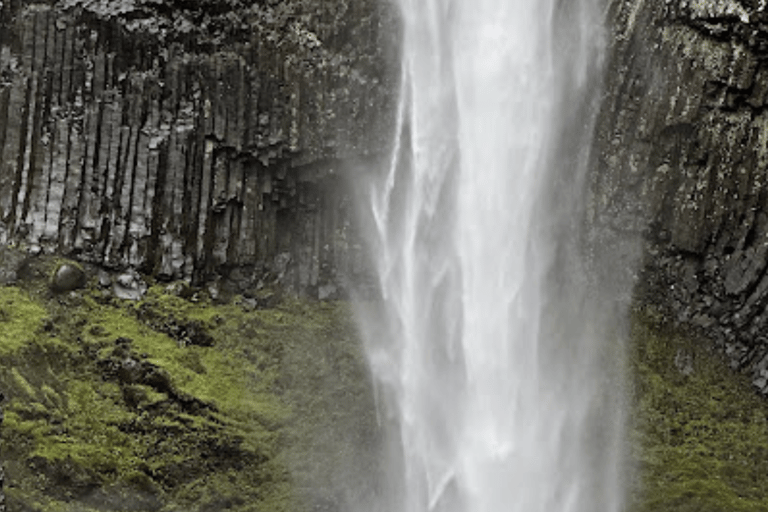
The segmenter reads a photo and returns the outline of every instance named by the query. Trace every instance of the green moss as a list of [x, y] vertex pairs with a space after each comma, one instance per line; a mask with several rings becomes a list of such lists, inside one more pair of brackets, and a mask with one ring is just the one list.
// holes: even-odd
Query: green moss
[[635, 388], [636, 424], [632, 433], [633, 457], [637, 462], [638, 479], [633, 494], [633, 512], [728, 511], [768, 511], [768, 409], [764, 400], [757, 396], [745, 376], [734, 374], [720, 358], [708, 349], [708, 343], [692, 334], [670, 328], [658, 322], [647, 312], [636, 312], [633, 324], [633, 369], [636, 375]]
[[[103, 296], [99, 290], [83, 290], [56, 297], [35, 281], [25, 291], [14, 287], [0, 288], [0, 304], [13, 305], [14, 316], [0, 317], [0, 324], [13, 324], [17, 336], [0, 351], [0, 385], [8, 396], [1, 446], [7, 466], [8, 497], [11, 508], [60, 511], [123, 510], [119, 504], [131, 503], [131, 510], [193, 511], [198, 510], [243, 510], [298, 511], [312, 508], [316, 499], [337, 500], [348, 474], [361, 478], [355, 471], [327, 471], [334, 464], [373, 465], [375, 426], [370, 392], [349, 312], [343, 305], [291, 302], [270, 310], [246, 311], [237, 304], [214, 304], [203, 299], [186, 300], [154, 285], [143, 302], [120, 301]], [[210, 341], [209, 346], [189, 344], [196, 340]]]
[[14, 287], [0, 287], [0, 357], [17, 351], [34, 341], [40, 330], [46, 317], [46, 310], [38, 303], [33, 300], [26, 292]]
[[[363, 502], [377, 468], [378, 427], [360, 345], [348, 304], [286, 301], [271, 309], [248, 311], [236, 303], [215, 305], [199, 294], [194, 301], [178, 297], [164, 287], [152, 286], [142, 302], [112, 300], [94, 289], [53, 297], [34, 284], [27, 289], [0, 287], [0, 387], [8, 397], [1, 447], [7, 467], [9, 500], [16, 509], [77, 511], [122, 509], [113, 503], [132, 503], [132, 510], [194, 511], [199, 510], [236, 510], [303, 511], [319, 506], [341, 506], [339, 495]], [[694, 336], [665, 327], [646, 311], [634, 315], [632, 357], [636, 421], [631, 432], [632, 455], [637, 467], [630, 512], [747, 511], [768, 510], [768, 410], [763, 400], [755, 396], [745, 378], [735, 375]], [[690, 359], [692, 372], [681, 372], [674, 362], [681, 357]], [[211, 345], [195, 346], [188, 335], [191, 328]], [[130, 373], [124, 365], [144, 367], [145, 373]]]
[[28, 400], [34, 400], [37, 398], [37, 394], [35, 390], [25, 378], [20, 373], [17, 368], [12, 368], [11, 373], [14, 383], [17, 389], [19, 389]]

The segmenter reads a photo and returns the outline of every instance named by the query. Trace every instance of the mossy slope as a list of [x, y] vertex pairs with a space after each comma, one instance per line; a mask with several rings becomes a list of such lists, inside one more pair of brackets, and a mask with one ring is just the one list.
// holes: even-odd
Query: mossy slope
[[635, 376], [634, 402], [636, 422], [632, 431], [632, 458], [636, 463], [631, 512], [763, 512], [768, 510], [768, 407], [764, 400], [757, 396], [746, 377], [735, 373], [709, 347], [709, 343], [696, 334], [669, 327], [650, 308], [635, 313], [633, 320], [632, 370]]
[[23, 287], [0, 287], [0, 387], [7, 397], [1, 447], [7, 475], [7, 492], [10, 510], [220, 511], [227, 510], [301, 511], [324, 506], [342, 507], [353, 489], [365, 489], [361, 467], [373, 467], [376, 430], [370, 392], [349, 312], [343, 304], [286, 302], [269, 310], [248, 310], [236, 302], [217, 306], [199, 295], [187, 300], [158, 285], [140, 302], [118, 301], [95, 289], [62, 295], [51, 294], [32, 281]]
[[[375, 475], [377, 432], [371, 396], [349, 310], [345, 304], [286, 302], [268, 310], [250, 310], [236, 301], [219, 305], [176, 286], [153, 286], [141, 302], [118, 301], [95, 288], [63, 295], [50, 294], [40, 280], [31, 279], [21, 287], [0, 287], [0, 389], [8, 396], [0, 449], [7, 471], [7, 492], [11, 511], [265, 511], [340, 510], [374, 492], [370, 475]], [[634, 378], [633, 397], [635, 423], [630, 433], [635, 480], [631, 488], [629, 512], [768, 511], [768, 406], [752, 390], [747, 379], [733, 373], [697, 336], [668, 327], [649, 309], [633, 314], [631, 362]]]

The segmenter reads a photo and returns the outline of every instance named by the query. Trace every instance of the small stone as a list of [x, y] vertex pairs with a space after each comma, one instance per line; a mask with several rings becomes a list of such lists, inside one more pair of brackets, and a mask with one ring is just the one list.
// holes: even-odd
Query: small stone
[[177, 281], [166, 286], [165, 289], [166, 293], [179, 297], [187, 299], [194, 294], [194, 289], [187, 283], [183, 281]]
[[221, 297], [221, 291], [217, 283], [213, 282], [208, 285], [207, 288], [208, 293], [212, 300], [216, 301], [220, 299]]
[[115, 296], [120, 299], [131, 300], [140, 300], [146, 293], [148, 287], [139, 274], [134, 269], [129, 269], [129, 270], [117, 276], [113, 284], [113, 292]]
[[112, 278], [109, 273], [105, 270], [100, 270], [99, 273], [98, 277], [99, 281], [99, 285], [104, 288], [109, 287], [112, 283]]
[[258, 305], [258, 300], [252, 297], [245, 296], [240, 300], [240, 304], [244, 311], [253, 311], [257, 309], [259, 304]]
[[86, 277], [84, 271], [79, 265], [72, 263], [63, 263], [56, 270], [51, 280], [51, 290], [57, 293], [65, 293], [80, 288], [85, 285]]

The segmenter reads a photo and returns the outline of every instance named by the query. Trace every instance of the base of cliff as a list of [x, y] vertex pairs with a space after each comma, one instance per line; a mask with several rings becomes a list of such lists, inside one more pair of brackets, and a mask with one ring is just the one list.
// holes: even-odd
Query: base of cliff
[[152, 284], [141, 301], [118, 299], [93, 278], [82, 288], [64, 292], [51, 292], [51, 274], [62, 263], [51, 260], [36, 260], [22, 280], [0, 287], [0, 386], [7, 398], [0, 450], [5, 465], [8, 509], [18, 511], [301, 511], [346, 511], [371, 494], [378, 436], [372, 396], [350, 312], [344, 303], [283, 301], [264, 309], [239, 298], [217, 305], [205, 292], [180, 283]]
[[630, 355], [629, 359], [632, 378], [629, 439], [630, 445], [629, 459], [632, 466], [628, 512], [718, 512], [722, 511], [757, 512], [768, 510], [768, 405], [752, 385], [749, 374], [735, 372], [729, 367], [728, 360], [711, 341], [697, 331], [674, 325], [656, 306], [637, 306], [632, 318]]

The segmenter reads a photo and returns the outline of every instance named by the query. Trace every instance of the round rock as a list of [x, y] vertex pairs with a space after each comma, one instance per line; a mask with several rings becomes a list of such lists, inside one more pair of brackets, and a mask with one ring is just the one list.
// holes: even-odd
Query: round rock
[[81, 267], [72, 263], [63, 263], [58, 267], [53, 276], [51, 282], [51, 289], [57, 293], [64, 293], [84, 286], [86, 279], [85, 273]]

